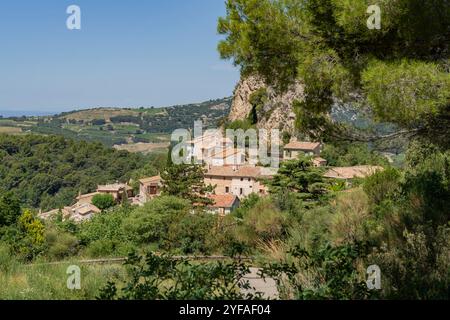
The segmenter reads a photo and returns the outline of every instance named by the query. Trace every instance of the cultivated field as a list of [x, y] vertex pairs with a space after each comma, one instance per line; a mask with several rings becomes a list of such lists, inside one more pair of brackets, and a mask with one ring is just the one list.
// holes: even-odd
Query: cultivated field
[[118, 150], [125, 150], [132, 153], [140, 153], [147, 154], [156, 151], [161, 151], [166, 149], [169, 147], [169, 143], [163, 142], [165, 143], [137, 143], [131, 144], [115, 145], [114, 148]]
[[75, 120], [79, 121], [81, 120], [86, 121], [90, 121], [98, 119], [104, 119], [109, 122], [111, 117], [122, 116], [139, 116], [139, 112], [134, 110], [121, 109], [113, 108], [100, 108], [96, 109], [84, 110], [69, 114], [62, 117], [69, 120]]
[[22, 133], [22, 129], [18, 127], [4, 127], [0, 126], [0, 133], [13, 134], [15, 134]]

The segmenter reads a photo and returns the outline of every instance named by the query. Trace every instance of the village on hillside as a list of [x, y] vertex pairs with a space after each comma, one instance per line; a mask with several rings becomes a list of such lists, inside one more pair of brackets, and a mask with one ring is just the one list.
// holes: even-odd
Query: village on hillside
[[[256, 194], [263, 196], [268, 195], [268, 189], [262, 180], [272, 178], [277, 172], [277, 168], [270, 168], [250, 163], [245, 150], [237, 148], [229, 138], [223, 138], [219, 131], [208, 133], [187, 142], [188, 156], [197, 160], [201, 160], [205, 168], [204, 181], [207, 186], [212, 186], [213, 191], [205, 196], [212, 201], [207, 208], [208, 213], [223, 215], [227, 215], [240, 206], [240, 202], [251, 194]], [[79, 194], [74, 205], [45, 212], [39, 212], [39, 218], [48, 219], [61, 213], [63, 219], [78, 222], [86, 221], [102, 211], [91, 202], [96, 195], [106, 194], [111, 195], [117, 205], [127, 200], [131, 205], [142, 206], [156, 197], [160, 196], [163, 183], [162, 177], [156, 176], [139, 179], [139, 190], [137, 195], [128, 183], [116, 183], [98, 186], [96, 192], [85, 194]], [[365, 165], [348, 167], [327, 167], [327, 160], [321, 157], [322, 144], [318, 142], [300, 141], [293, 137], [283, 148], [283, 152], [280, 156], [280, 161], [294, 160], [301, 156], [309, 156], [314, 167], [323, 167], [327, 169], [324, 174], [324, 178], [343, 180], [347, 185], [351, 185], [351, 181], [356, 178], [364, 178], [373, 174], [378, 171], [383, 169], [382, 167]]]

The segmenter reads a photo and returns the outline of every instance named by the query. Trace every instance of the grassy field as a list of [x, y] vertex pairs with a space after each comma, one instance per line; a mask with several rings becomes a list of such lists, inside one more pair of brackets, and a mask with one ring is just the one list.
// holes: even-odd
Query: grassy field
[[139, 116], [139, 111], [135, 109], [133, 110], [124, 109], [110, 108], [100, 108], [96, 109], [84, 110], [76, 112], [63, 116], [63, 118], [70, 120], [74, 120], [81, 121], [79, 120], [87, 121], [91, 121], [97, 119], [104, 119], [110, 121], [110, 117], [123, 116]]
[[14, 127], [0, 126], [0, 133], [13, 134], [23, 133], [22, 132], [22, 128], [16, 127]]
[[124, 267], [120, 264], [98, 265], [79, 265], [81, 272], [81, 290], [71, 290], [67, 288], [67, 282], [69, 275], [67, 272], [68, 267], [77, 264], [69, 262], [56, 265], [37, 264], [33, 265], [23, 265], [11, 261], [7, 268], [3, 265], [0, 271], [0, 300], [93, 300], [98, 296], [99, 290], [105, 286], [108, 280], [123, 280], [126, 274]]
[[118, 150], [125, 150], [132, 153], [140, 153], [147, 154], [153, 152], [160, 151], [164, 151], [168, 149], [169, 145], [168, 143], [135, 143], [133, 144], [129, 144], [115, 145], [114, 148]]

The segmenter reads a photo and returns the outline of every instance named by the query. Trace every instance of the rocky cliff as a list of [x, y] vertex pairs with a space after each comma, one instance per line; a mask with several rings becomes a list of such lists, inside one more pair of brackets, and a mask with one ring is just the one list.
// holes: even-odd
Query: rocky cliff
[[267, 86], [261, 78], [257, 76], [249, 76], [240, 80], [235, 89], [231, 110], [229, 117], [229, 121], [242, 120], [248, 118], [254, 107], [251, 102], [253, 94], [259, 90], [264, 90], [265, 97], [261, 106], [258, 107], [257, 114], [257, 127], [267, 129], [279, 129], [290, 133], [294, 133], [294, 128], [295, 116], [292, 105], [295, 100], [302, 100], [304, 96], [303, 86], [299, 83], [292, 85], [285, 93], [281, 94], [277, 93], [273, 87]]

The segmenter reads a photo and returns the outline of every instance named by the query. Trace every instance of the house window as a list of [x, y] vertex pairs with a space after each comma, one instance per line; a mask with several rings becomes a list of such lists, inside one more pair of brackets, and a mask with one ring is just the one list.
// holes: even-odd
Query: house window
[[243, 195], [243, 188], [240, 188], [240, 195]]
[[229, 187], [225, 187], [225, 193], [229, 193], [230, 192], [230, 188]]
[[240, 178], [241, 181], [244, 181], [244, 178]]
[[149, 186], [147, 190], [148, 190], [148, 194], [152, 195], [156, 195], [157, 193], [157, 186]]

